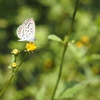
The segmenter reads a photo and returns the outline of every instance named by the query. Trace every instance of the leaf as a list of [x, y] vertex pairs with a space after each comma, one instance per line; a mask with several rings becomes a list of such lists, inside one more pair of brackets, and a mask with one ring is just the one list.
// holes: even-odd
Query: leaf
[[10, 64], [8, 67], [8, 68], [12, 68]]
[[100, 55], [98, 54], [93, 54], [88, 57], [89, 61], [98, 60], [100, 60]]
[[58, 36], [54, 35], [50, 35], [49, 34], [48, 39], [55, 41], [62, 42], [62, 41]]
[[39, 100], [44, 100], [46, 90], [44, 86], [42, 87], [41, 87], [36, 96], [36, 99]]
[[[67, 88], [65, 87], [65, 89], [60, 93], [58, 97], [56, 96], [56, 99], [60, 98], [59, 99], [63, 99], [63, 98], [70, 98], [74, 96], [74, 94], [76, 94], [78, 91], [82, 90], [89, 83], [89, 81], [83, 81], [83, 82], [77, 84], [77, 83], [75, 83], [76, 85], [73, 84], [72, 87], [70, 88], [70, 85], [69, 88], [68, 87]], [[66, 91], [65, 90], [66, 89]], [[74, 86], [73, 85], [74, 85]], [[63, 93], [63, 94], [62, 94]]]
[[62, 91], [59, 96], [61, 96], [67, 89], [71, 88], [79, 82], [76, 81], [72, 81], [70, 82], [66, 82], [64, 87]]

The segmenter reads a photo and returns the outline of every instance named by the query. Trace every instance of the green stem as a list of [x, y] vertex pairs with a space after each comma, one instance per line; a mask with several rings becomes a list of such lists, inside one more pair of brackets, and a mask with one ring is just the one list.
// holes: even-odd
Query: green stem
[[22, 60], [18, 66], [17, 67], [17, 68], [14, 73], [16, 74], [16, 73], [20, 67], [22, 63], [26, 57], [28, 53], [26, 52]]
[[73, 15], [72, 20], [72, 22], [68, 32], [68, 36], [70, 36], [71, 33], [73, 28], [73, 24], [75, 19], [77, 9], [79, 1], [80, 0], [77, 0], [76, 3]]
[[14, 76], [14, 75], [13, 73], [5, 87], [3, 89], [0, 94], [0, 96], [3, 94], [10, 83], [12, 79]]
[[11, 82], [11, 81], [15, 75], [15, 74], [18, 70], [25, 58], [26, 58], [27, 54], [26, 52], [22, 60], [19, 65], [18, 65], [16, 70], [15, 71], [12, 75], [7, 83], [0, 93], [0, 96], [3, 94]]
[[54, 97], [58, 86], [59, 82], [61, 76], [63, 63], [64, 59], [65, 52], [68, 46], [67, 43], [64, 47], [64, 48], [62, 56], [61, 63], [59, 71], [58, 77], [54, 91], [52, 96], [51, 100], [54, 100]]
[[[63, 64], [65, 53], [68, 47], [68, 41], [66, 41], [65, 45], [64, 43], [64, 48], [61, 61], [59, 72], [58, 77], [54, 91], [52, 96], [51, 100], [54, 100], [54, 97], [59, 83], [62, 71]], [[76, 13], [79, 0], [77, 0], [76, 3], [73, 15], [72, 20], [72, 22], [68, 32], [68, 35], [69, 37], [71, 33], [73, 28], [73, 25]]]
[[14, 62], [16, 62], [17, 56], [18, 55], [15, 55], [15, 59]]

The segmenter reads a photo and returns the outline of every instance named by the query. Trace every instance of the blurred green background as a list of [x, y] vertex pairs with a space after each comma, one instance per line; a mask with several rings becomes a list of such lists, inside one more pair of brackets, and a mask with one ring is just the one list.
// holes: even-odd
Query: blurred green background
[[[74, 11], [76, 0], [0, 0], [0, 91], [1, 91], [9, 79], [11, 75], [9, 72], [8, 66], [10, 65], [11, 59], [11, 50], [14, 49], [24, 50], [26, 42], [19, 42], [16, 34], [16, 30], [20, 24], [22, 24], [24, 20], [31, 17], [34, 18], [36, 26], [36, 34], [37, 42], [36, 40], [37, 50], [33, 53], [28, 55], [21, 67], [17, 73], [9, 86], [5, 92], [0, 98], [0, 100], [50, 100], [56, 83], [57, 78], [62, 56], [63, 46], [61, 43], [53, 41], [47, 39], [48, 35], [53, 34], [57, 35], [59, 37], [63, 40], [65, 35], [67, 35], [68, 30], [71, 24], [73, 11]], [[75, 19], [74, 27], [72, 33], [70, 37], [70, 43], [65, 55], [64, 63], [63, 68], [62, 74], [59, 86], [57, 91], [56, 98], [58, 100], [100, 100], [100, 0], [79, 0], [79, 4], [77, 13]], [[19, 64], [22, 58], [24, 53], [22, 51], [17, 60]], [[57, 94], [61, 94], [58, 98]], [[60, 92], [65, 90], [65, 92]], [[77, 87], [75, 90], [75, 86]], [[73, 43], [71, 42], [76, 41]], [[65, 89], [70, 89], [68, 90]]]

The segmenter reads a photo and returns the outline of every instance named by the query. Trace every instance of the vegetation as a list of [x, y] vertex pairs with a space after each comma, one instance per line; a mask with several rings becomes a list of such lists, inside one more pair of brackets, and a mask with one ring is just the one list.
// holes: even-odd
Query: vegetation
[[[99, 100], [100, 98], [100, 39], [100, 15], [99, 11], [100, 7], [100, 0], [1, 0], [0, 3], [0, 96], [0, 100], [59, 100]], [[37, 40], [35, 42], [36, 46], [34, 51], [29, 53], [25, 52], [25, 45], [29, 42], [24, 42], [18, 41], [18, 38], [16, 34], [16, 30], [18, 26], [22, 24], [24, 20], [31, 17], [34, 18], [36, 26], [36, 36]], [[18, 53], [17, 57], [13, 50], [14, 50]]]

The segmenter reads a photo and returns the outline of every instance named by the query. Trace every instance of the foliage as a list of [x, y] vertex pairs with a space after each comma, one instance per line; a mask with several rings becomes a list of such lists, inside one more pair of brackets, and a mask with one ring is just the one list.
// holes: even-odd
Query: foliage
[[[15, 48], [20, 50], [20, 51], [24, 49], [26, 42], [19, 42], [16, 34], [16, 30], [19, 25], [26, 19], [32, 17], [34, 18], [36, 25], [36, 35], [37, 41], [36, 40], [37, 50], [33, 53], [28, 55], [21, 66], [16, 75], [9, 86], [5, 92], [0, 98], [0, 100], [8, 100], [6, 99], [13, 100], [50, 100], [52, 96], [56, 83], [57, 77], [59, 70], [59, 66], [61, 62], [63, 47], [64, 38], [68, 33], [72, 20], [72, 16], [75, 6], [76, 0], [1, 0], [0, 3], [0, 81], [0, 92], [9, 79], [11, 75], [9, 72], [8, 66], [14, 58], [11, 57], [10, 51]], [[100, 29], [100, 1], [98, 0], [79, 0], [78, 10], [75, 19], [75, 21], [71, 36], [69, 38], [68, 48], [66, 51], [63, 64], [63, 68], [62, 73], [55, 98], [57, 100], [100, 100], [99, 92], [100, 94], [100, 33], [99, 35]], [[19, 63], [24, 55], [22, 51], [17, 59]], [[55, 41], [48, 40], [50, 39], [57, 40]], [[49, 39], [48, 38], [49, 35]]]

